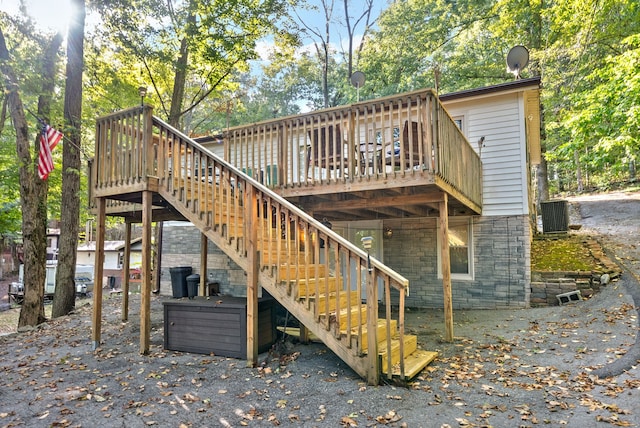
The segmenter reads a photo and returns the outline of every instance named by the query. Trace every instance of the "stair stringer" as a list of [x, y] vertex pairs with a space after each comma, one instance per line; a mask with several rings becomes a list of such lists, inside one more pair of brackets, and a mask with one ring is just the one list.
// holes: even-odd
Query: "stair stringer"
[[[349, 347], [345, 337], [341, 340], [342, 335], [334, 336], [333, 328], [327, 329], [326, 324], [330, 320], [317, 321], [314, 312], [314, 302], [307, 309], [307, 303], [302, 300], [297, 300], [292, 292], [290, 296], [287, 291], [287, 285], [279, 282], [275, 276], [270, 273], [271, 269], [260, 269], [259, 276], [259, 284], [300, 322], [317, 337], [340, 358], [362, 377], [367, 379], [366, 362], [366, 357], [357, 355], [356, 347]], [[238, 239], [222, 236], [218, 230], [214, 230], [201, 219], [199, 212], [195, 212], [184, 203], [170, 191], [160, 187], [159, 194], [197, 228], [203, 233], [241, 268], [246, 271], [248, 270], [248, 258], [241, 252], [242, 244]]]

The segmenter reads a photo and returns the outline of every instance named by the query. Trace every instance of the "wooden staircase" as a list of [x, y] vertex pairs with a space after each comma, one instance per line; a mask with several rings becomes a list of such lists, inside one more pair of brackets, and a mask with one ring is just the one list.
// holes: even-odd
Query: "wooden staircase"
[[[404, 334], [404, 299], [408, 291], [408, 280], [374, 259], [368, 260], [367, 254], [247, 175], [217, 157], [162, 121], [132, 108], [131, 115], [142, 115], [142, 121], [119, 117], [98, 125], [97, 135], [105, 135], [108, 141], [124, 141], [120, 148], [112, 145], [99, 159], [100, 152], [96, 150], [96, 162], [102, 161], [109, 165], [124, 165], [117, 158], [132, 159], [131, 151], [140, 144], [127, 144], [127, 139], [144, 133], [132, 131], [128, 123], [152, 123], [152, 137], [147, 133], [141, 144], [153, 144], [154, 151], [141, 149], [152, 156], [151, 169], [140, 177], [123, 177], [123, 181], [138, 185], [137, 180], [147, 183], [167, 205], [181, 214], [246, 271], [253, 269], [257, 272], [259, 285], [278, 301], [309, 330], [359, 374], [373, 384], [379, 383], [381, 372], [388, 378], [411, 379], [436, 357], [436, 353], [418, 349], [416, 336]], [[99, 180], [102, 172], [96, 164], [98, 185], [105, 194], [113, 181]], [[378, 284], [383, 286], [384, 296], [377, 296]], [[385, 304], [379, 309], [379, 301]]]

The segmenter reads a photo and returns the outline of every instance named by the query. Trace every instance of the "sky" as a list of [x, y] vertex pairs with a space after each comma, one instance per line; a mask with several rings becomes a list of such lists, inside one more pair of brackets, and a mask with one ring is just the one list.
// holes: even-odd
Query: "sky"
[[[28, 14], [35, 19], [37, 23], [52, 32], [62, 30], [65, 36], [71, 9], [69, 0], [25, 0]], [[20, 0], [0, 0], [0, 10], [6, 12], [11, 15], [15, 15], [19, 13], [19, 8]]]

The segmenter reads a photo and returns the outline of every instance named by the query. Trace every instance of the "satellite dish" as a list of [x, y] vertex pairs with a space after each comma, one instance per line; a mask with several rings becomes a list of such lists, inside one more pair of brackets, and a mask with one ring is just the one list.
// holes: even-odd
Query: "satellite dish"
[[509, 72], [514, 74], [516, 80], [520, 78], [520, 72], [525, 68], [528, 63], [529, 59], [529, 52], [526, 47], [521, 45], [517, 45], [510, 49], [506, 60], [507, 64], [507, 68]]
[[350, 80], [352, 85], [359, 89], [360, 88], [364, 85], [365, 81], [365, 76], [363, 72], [359, 71], [356, 71], [351, 75]]
[[350, 80], [352, 85], [356, 87], [357, 91], [357, 100], [359, 103], [359, 92], [360, 88], [364, 85], [365, 81], [365, 76], [363, 72], [360, 71], [356, 71], [351, 75]]

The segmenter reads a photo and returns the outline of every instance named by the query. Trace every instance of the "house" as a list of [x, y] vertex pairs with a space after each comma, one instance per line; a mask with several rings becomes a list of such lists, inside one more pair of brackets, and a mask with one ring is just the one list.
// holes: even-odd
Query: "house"
[[[262, 291], [281, 303], [303, 326], [303, 339], [309, 329], [370, 384], [377, 384], [381, 376], [411, 379], [436, 357], [434, 352], [418, 349], [416, 336], [404, 333], [404, 311], [407, 306], [443, 307], [445, 315], [445, 338], [453, 341], [453, 308], [525, 307], [529, 303], [531, 214], [529, 168], [539, 155], [539, 79], [527, 79], [440, 97], [428, 89], [227, 129], [221, 139], [190, 139], [153, 116], [151, 106], [140, 106], [97, 119], [95, 159], [90, 162], [90, 194], [100, 231], [107, 215], [123, 217], [129, 225], [142, 222], [142, 295], [140, 352], [147, 353], [149, 348], [148, 297], [151, 290], [151, 221], [191, 222], [192, 228], [170, 222], [163, 232], [162, 268], [188, 264], [200, 273], [200, 290], [219, 273], [229, 277], [219, 279], [224, 293], [247, 297], [247, 362], [254, 365], [257, 359], [258, 297]], [[98, 233], [96, 260], [104, 260], [104, 236]], [[100, 343], [100, 319], [96, 316], [92, 333], [95, 347]], [[100, 311], [101, 295], [95, 292], [96, 311]], [[167, 293], [165, 278], [162, 292]]]
[[[114, 278], [110, 281], [114, 281], [113, 286], [117, 288], [120, 286], [122, 279], [122, 272], [124, 261], [124, 252], [126, 241], [117, 240], [115, 241], [105, 241], [103, 246], [104, 250], [104, 267], [103, 275], [109, 282], [109, 278]], [[89, 241], [77, 247], [77, 264], [82, 265], [90, 265], [95, 266], [96, 252], [96, 241]], [[139, 238], [131, 241], [130, 254], [130, 267], [139, 267], [141, 264], [141, 239]]]
[[[531, 238], [534, 231], [530, 168], [540, 160], [539, 78], [531, 78], [439, 96], [443, 105], [482, 160], [482, 215], [468, 211], [451, 214], [449, 221], [449, 235], [453, 307], [457, 309], [487, 309], [529, 306], [531, 273], [530, 266]], [[316, 219], [331, 218], [332, 229], [359, 247], [361, 236], [374, 236], [374, 244], [369, 253], [408, 278], [412, 290], [406, 300], [407, 307], [442, 308], [444, 304], [438, 233], [438, 218], [436, 210], [420, 215], [389, 216], [380, 214], [375, 218], [347, 220], [336, 218], [329, 205], [327, 211], [317, 212]], [[188, 265], [198, 269], [200, 261], [199, 231], [190, 223], [174, 222], [165, 225], [162, 253], [163, 257], [161, 293], [170, 293], [169, 267]], [[210, 245], [207, 280], [219, 283], [223, 294], [246, 296], [246, 282], [244, 271], [220, 250]], [[219, 136], [209, 138], [201, 137], [196, 140], [218, 155], [224, 156], [224, 145]], [[276, 181], [273, 177], [262, 174], [259, 179], [267, 183]]]

